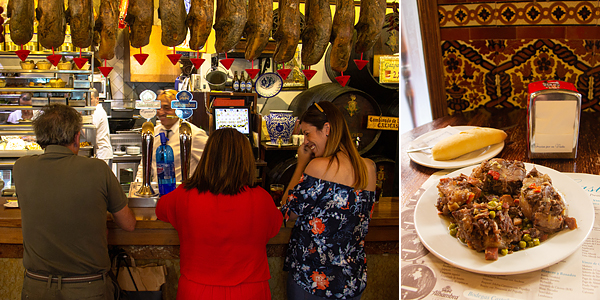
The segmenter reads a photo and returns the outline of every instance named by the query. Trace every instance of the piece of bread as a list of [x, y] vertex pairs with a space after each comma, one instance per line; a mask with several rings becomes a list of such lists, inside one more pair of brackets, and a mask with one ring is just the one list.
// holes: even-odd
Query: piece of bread
[[487, 146], [503, 142], [508, 135], [502, 130], [491, 128], [483, 128], [477, 127], [446, 138], [435, 144], [432, 150], [433, 159], [441, 161], [453, 159], [465, 154]]

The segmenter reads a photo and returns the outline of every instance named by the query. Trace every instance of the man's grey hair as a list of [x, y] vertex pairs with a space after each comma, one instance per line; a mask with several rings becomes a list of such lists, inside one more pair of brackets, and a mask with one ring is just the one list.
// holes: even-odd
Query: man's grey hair
[[99, 93], [95, 88], [91, 88], [90, 91], [91, 97], [93, 98], [97, 98], [99, 97]]
[[31, 100], [33, 96], [34, 95], [30, 92], [25, 92], [21, 94], [20, 99], [26, 101], [31, 101]]
[[43, 148], [49, 145], [58, 145], [67, 146], [74, 143], [76, 135], [82, 128], [82, 119], [81, 114], [71, 107], [66, 105], [53, 103], [46, 106], [42, 109], [42, 112], [32, 123], [37, 140], [37, 143]]

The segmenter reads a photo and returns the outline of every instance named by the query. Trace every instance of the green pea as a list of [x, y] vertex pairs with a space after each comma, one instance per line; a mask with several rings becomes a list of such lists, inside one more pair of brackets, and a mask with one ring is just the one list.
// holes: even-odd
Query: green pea
[[457, 224], [455, 223], [450, 223], [449, 227], [448, 228], [449, 230], [453, 229], [457, 227]]
[[539, 238], [534, 238], [532, 241], [534, 246], [536, 246], [540, 245], [540, 241]]
[[524, 241], [520, 241], [519, 243], [519, 247], [522, 249], [526, 248], [527, 247], [527, 243]]
[[522, 240], [526, 241], [527, 242], [532, 241], [532, 237], [531, 239], [530, 234], [524, 234]]
[[527, 247], [531, 247], [529, 248], [534, 247], [534, 243], [532, 241], [528, 241], [530, 242], [527, 242]]
[[454, 237], [458, 234], [457, 233], [458, 229], [457, 228], [453, 228], [449, 230], [450, 235]]
[[489, 217], [493, 219], [494, 219], [496, 215], [496, 212], [492, 210], [493, 211], [489, 211]]
[[504, 248], [505, 249], [500, 249], [500, 254], [504, 256], [508, 254], [508, 249]]

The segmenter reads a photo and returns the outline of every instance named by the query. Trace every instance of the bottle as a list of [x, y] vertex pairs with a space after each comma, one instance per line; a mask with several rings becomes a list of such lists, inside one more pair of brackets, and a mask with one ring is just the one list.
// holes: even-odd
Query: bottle
[[234, 73], [233, 90], [233, 92], [239, 92], [240, 90], [240, 82], [238, 77], [238, 73], [236, 70]]
[[156, 151], [156, 163], [157, 173], [159, 192], [160, 195], [164, 195], [172, 191], [176, 188], [176, 179], [174, 161], [174, 156], [172, 148], [166, 144], [168, 140], [164, 132], [159, 133], [161, 144]]
[[252, 79], [249, 74], [245, 83], [246, 88], [246, 92], [248, 93], [252, 93], [253, 85]]
[[245, 93], [246, 92], [246, 88], [245, 81], [244, 71], [241, 71], [240, 86], [240, 91], [241, 93]]

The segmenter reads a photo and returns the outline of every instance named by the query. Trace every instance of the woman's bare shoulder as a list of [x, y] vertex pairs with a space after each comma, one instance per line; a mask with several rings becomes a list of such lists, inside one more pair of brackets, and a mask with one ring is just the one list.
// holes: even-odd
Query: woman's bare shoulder
[[375, 172], [376, 168], [376, 166], [374, 162], [371, 159], [367, 158], [362, 158], [366, 166], [368, 171], [371, 172]]
[[304, 172], [306, 174], [316, 178], [319, 178], [323, 179], [323, 176], [326, 170], [329, 163], [329, 158], [319, 157], [311, 160], [309, 164], [307, 166]]
[[376, 166], [374, 162], [370, 159], [366, 158], [362, 158], [365, 164], [367, 169], [368, 183], [367, 190], [374, 191], [376, 186]]

